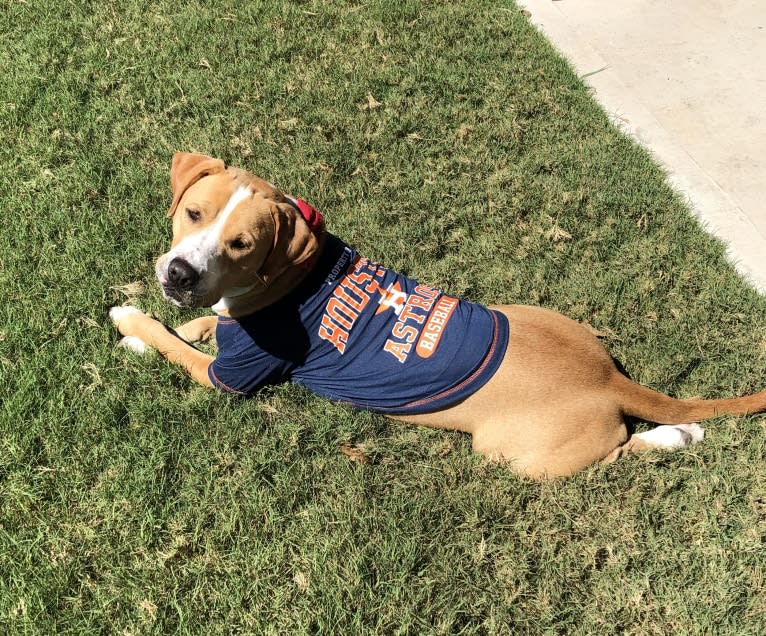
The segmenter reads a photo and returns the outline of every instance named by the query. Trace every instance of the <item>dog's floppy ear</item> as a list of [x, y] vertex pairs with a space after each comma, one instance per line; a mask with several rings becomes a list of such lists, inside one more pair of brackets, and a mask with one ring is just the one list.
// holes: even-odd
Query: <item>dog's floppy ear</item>
[[307, 263], [312, 256], [317, 252], [319, 245], [318, 233], [314, 233], [304, 219], [290, 203], [278, 203], [274, 202], [270, 207], [275, 227], [275, 232], [273, 248], [262, 268], [260, 274], [264, 280], [268, 284], [291, 266], [295, 266]]
[[191, 153], [179, 152], [173, 155], [170, 177], [172, 193], [172, 202], [167, 214], [168, 217], [172, 217], [185, 191], [192, 185], [205, 176], [225, 171], [225, 165], [222, 161], [205, 155]]

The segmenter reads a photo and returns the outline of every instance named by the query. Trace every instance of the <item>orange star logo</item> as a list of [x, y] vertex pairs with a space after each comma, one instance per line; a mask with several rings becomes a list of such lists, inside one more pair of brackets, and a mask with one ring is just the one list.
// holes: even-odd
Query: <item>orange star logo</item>
[[399, 282], [397, 281], [384, 290], [380, 290], [381, 297], [379, 300], [379, 307], [376, 312], [377, 315], [389, 309], [393, 309], [396, 315], [399, 315], [404, 307], [408, 295], [402, 291]]

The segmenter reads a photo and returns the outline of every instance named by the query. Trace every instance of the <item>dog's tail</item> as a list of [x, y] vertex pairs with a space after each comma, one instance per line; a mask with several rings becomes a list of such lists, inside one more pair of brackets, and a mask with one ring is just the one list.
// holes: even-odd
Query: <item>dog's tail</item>
[[623, 414], [659, 424], [677, 424], [688, 423], [725, 415], [741, 416], [766, 411], [766, 391], [738, 398], [706, 400], [696, 399], [675, 399], [640, 385], [620, 374], [614, 376], [615, 387], [621, 396]]

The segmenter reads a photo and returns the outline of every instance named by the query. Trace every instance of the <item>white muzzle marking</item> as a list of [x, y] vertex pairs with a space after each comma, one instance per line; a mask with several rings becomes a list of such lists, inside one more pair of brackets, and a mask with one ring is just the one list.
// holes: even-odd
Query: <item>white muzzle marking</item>
[[221, 237], [224, 225], [238, 205], [253, 195], [249, 187], [240, 186], [232, 194], [212, 225], [187, 236], [166, 254], [157, 273], [160, 283], [165, 286], [168, 279], [168, 266], [175, 258], [179, 258], [187, 262], [200, 275], [200, 282], [197, 294], [203, 295], [216, 284], [218, 275], [217, 260], [221, 247]]

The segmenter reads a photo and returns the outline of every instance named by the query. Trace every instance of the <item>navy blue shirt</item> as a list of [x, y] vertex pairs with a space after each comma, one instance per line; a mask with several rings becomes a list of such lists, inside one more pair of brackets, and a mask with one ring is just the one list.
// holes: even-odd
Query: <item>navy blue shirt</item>
[[207, 371], [213, 384], [223, 391], [252, 394], [262, 386], [292, 379], [320, 395], [371, 410], [391, 414], [416, 414], [442, 409], [463, 400], [486, 383], [501, 363], [508, 343], [509, 329], [506, 316], [483, 306], [448, 296], [438, 289], [422, 285], [359, 256], [354, 249], [328, 233], [321, 257], [305, 280], [285, 298], [249, 316], [235, 319], [219, 317], [216, 334], [219, 354]]

